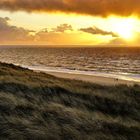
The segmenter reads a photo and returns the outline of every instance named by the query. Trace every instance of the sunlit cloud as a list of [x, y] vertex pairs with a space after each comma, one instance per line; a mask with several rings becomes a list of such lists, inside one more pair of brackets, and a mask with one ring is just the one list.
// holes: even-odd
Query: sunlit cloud
[[118, 35], [114, 33], [109, 31], [105, 31], [94, 26], [94, 27], [85, 28], [81, 28], [80, 31], [81, 31], [95, 35], [111, 35], [113, 37], [118, 37]]
[[71, 25], [67, 24], [63, 24], [59, 25], [55, 28], [52, 29], [53, 32], [59, 32], [72, 31], [73, 29]]
[[112, 45], [126, 45], [127, 43], [127, 41], [123, 39], [118, 37], [118, 38], [113, 39], [107, 44]]
[[27, 30], [21, 27], [17, 27], [9, 24], [10, 18], [7, 17], [3, 18], [0, 17], [0, 42], [2, 43], [6, 42], [10, 42], [10, 41], [14, 42], [17, 41], [15, 42], [22, 41], [20, 42], [31, 40], [33, 39], [33, 36], [29, 34], [35, 31], [31, 30]]
[[[45, 25], [42, 29], [38, 30], [31, 30], [24, 27], [21, 27], [13, 24], [11, 19], [9, 17], [5, 17], [5, 18], [0, 17], [0, 44], [42, 44], [47, 45], [45, 44], [58, 45], [105, 45], [109, 44], [114, 45], [129, 44], [140, 44], [140, 40], [139, 35], [140, 37], [140, 33], [139, 31], [135, 32], [136, 29], [139, 29], [137, 28], [130, 28], [130, 27], [135, 27], [137, 22], [137, 21], [131, 19], [127, 20], [116, 19], [116, 20], [109, 19], [110, 23], [108, 23], [108, 26], [96, 25], [98, 26], [88, 26], [80, 28], [76, 27], [78, 28], [72, 27], [75, 26], [65, 22], [63, 24], [59, 24], [51, 26], [52, 27]], [[132, 36], [133, 36], [132, 40], [131, 38], [126, 38], [128, 37], [128, 33]], [[122, 24], [126, 22], [124, 21], [128, 21], [128, 27], [126, 23], [125, 25]], [[127, 31], [128, 32], [123, 32], [123, 31]], [[130, 25], [129, 23], [131, 23], [131, 26]], [[131, 22], [134, 21], [136, 22]]]

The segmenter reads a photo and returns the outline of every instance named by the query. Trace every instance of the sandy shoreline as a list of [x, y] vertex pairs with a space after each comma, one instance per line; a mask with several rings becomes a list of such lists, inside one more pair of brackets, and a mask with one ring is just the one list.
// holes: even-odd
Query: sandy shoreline
[[112, 75], [106, 74], [106, 75], [102, 73], [88, 73], [80, 71], [66, 70], [58, 70], [50, 68], [45, 69], [33, 67], [22, 66], [22, 67], [30, 69], [36, 72], [43, 72], [57, 77], [62, 78], [74, 80], [79, 80], [87, 82], [89, 82], [102, 85], [118, 85], [122, 84], [129, 85], [136, 85], [134, 84], [140, 85], [140, 79], [134, 79], [130, 77], [121, 75], [116, 75], [110, 74]]
[[140, 82], [130, 81], [128, 80], [124, 80], [113, 78], [98, 76], [90, 75], [80, 74], [66, 73], [62, 72], [64, 73], [60, 72], [45, 72], [47, 73], [57, 77], [71, 79], [80, 80], [88, 82], [97, 83], [95, 84], [110, 85], [114, 85], [125, 84], [130, 85], [139, 84], [140, 86]]
[[71, 79], [80, 80], [88, 82], [90, 82], [103, 85], [117, 85], [121, 84], [132, 85], [136, 84], [140, 85], [140, 82], [136, 81], [126, 80], [118, 79], [110, 77], [97, 76], [93, 75], [80, 74], [74, 73], [60, 72], [56, 72], [49, 71], [45, 72], [45, 73], [61, 78]]

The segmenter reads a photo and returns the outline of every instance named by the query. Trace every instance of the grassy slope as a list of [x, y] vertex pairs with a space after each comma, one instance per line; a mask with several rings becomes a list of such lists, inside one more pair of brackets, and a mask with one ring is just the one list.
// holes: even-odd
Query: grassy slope
[[85, 83], [81, 81], [75, 81], [57, 78], [43, 73], [36, 73], [32, 71], [11, 65], [4, 64], [0, 63], [0, 140], [5, 139], [22, 140], [26, 139], [43, 140], [49, 139], [53, 140], [58, 140], [62, 139], [67, 140], [78, 140], [76, 139], [85, 140], [140, 140], [140, 86], [129, 87], [122, 85], [114, 87], [101, 86], [95, 84]]

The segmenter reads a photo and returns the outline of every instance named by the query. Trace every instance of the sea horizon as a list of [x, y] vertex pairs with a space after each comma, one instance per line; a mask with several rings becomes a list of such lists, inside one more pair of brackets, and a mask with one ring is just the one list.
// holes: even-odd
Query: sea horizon
[[82, 45], [76, 44], [72, 45], [64, 44], [60, 45], [62, 44], [58, 45], [54, 44], [55, 45], [51, 44], [52, 45], [46, 44], [36, 44], [38, 45], [34, 44], [30, 44], [32, 45], [28, 44], [23, 45], [21, 44], [8, 44], [10, 45], [6, 44], [0, 44], [0, 48], [8, 48], [6, 47], [11, 48], [11, 47], [14, 48], [31, 48], [29, 47], [34, 48], [39, 48], [37, 47], [42, 48], [76, 48], [74, 49], [79, 48], [125, 48], [123, 49], [128, 48], [140, 48], [140, 45], [129, 45], [125, 44], [127, 45], [123, 44], [121, 45], [115, 44], [117, 45], [113, 44], [113, 45], [108, 44], [106, 45], [107, 44], [103, 45]]

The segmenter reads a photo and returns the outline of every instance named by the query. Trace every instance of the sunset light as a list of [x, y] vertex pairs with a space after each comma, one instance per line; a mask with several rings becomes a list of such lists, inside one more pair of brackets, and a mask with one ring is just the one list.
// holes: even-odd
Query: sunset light
[[123, 39], [127, 40], [125, 41], [130, 41], [135, 40], [135, 39], [137, 35], [137, 31], [140, 29], [138, 25], [140, 25], [139, 22], [139, 20], [135, 17], [132, 16], [128, 17], [120, 17], [114, 16], [116, 17], [110, 17], [108, 20], [110, 21], [111, 27], [110, 27], [113, 31], [114, 32]]
[[140, 0], [0, 0], [0, 140], [140, 140]]
[[[76, 12], [66, 12], [61, 11], [61, 6], [59, 11], [55, 12], [49, 12], [44, 10], [43, 12], [35, 11], [28, 12], [28, 9], [25, 7], [24, 11], [19, 9], [15, 10], [13, 8], [13, 12], [7, 9], [0, 10], [0, 25], [4, 29], [0, 28], [0, 35], [2, 36], [0, 39], [0, 44], [6, 44], [4, 45], [13, 44], [23, 44], [32, 45], [36, 44], [41, 45], [63, 45], [67, 44], [74, 45], [107, 45], [109, 44], [114, 45], [118, 44], [139, 45], [140, 43], [139, 39], [140, 29], [140, 23], [139, 16], [133, 15], [133, 13], [129, 15], [125, 16], [120, 13], [117, 15], [111, 13], [104, 17], [102, 14], [98, 16], [93, 14], [84, 14]], [[9, 5], [6, 6], [10, 8]], [[45, 0], [48, 1], [50, 0]]]

